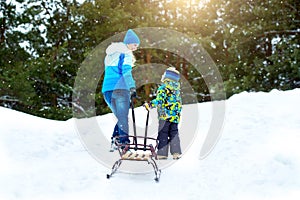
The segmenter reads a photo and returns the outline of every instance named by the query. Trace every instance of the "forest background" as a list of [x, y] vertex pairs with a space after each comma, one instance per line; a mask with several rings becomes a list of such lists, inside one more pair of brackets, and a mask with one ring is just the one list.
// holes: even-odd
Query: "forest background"
[[[222, 77], [227, 98], [243, 91], [269, 91], [273, 89], [288, 90], [300, 87], [300, 1], [288, 0], [170, 0], [88, 0], [84, 1], [68, 0], [0, 0], [0, 106], [6, 107], [46, 118], [58, 120], [66, 120], [72, 118], [72, 112], [74, 89], [74, 82], [80, 65], [98, 44], [110, 37], [131, 28], [150, 27], [159, 27], [166, 28], [183, 33], [199, 42], [209, 54], [213, 60]], [[183, 58], [167, 51], [152, 49], [140, 49], [135, 52], [137, 66], [147, 63], [159, 63], [177, 68], [193, 88], [198, 102], [211, 101], [210, 93], [201, 74], [197, 73], [193, 66]], [[101, 115], [109, 112], [100, 92], [102, 82], [101, 78], [96, 94], [85, 94], [95, 99], [96, 114]], [[150, 100], [155, 92], [157, 84], [147, 84], [137, 90], [138, 94], [142, 98], [136, 103], [137, 107], [145, 100]]]

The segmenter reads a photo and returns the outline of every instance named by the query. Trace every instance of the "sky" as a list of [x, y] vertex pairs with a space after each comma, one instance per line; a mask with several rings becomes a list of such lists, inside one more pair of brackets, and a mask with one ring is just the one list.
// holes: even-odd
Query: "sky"
[[[196, 104], [200, 115], [195, 117], [199, 126], [188, 146], [184, 148], [184, 155], [177, 161], [170, 160], [157, 162], [162, 172], [159, 182], [155, 182], [153, 171], [142, 173], [135, 173], [134, 168], [129, 172], [122, 170], [127, 167], [125, 161], [121, 166], [119, 171], [110, 179], [106, 179], [106, 174], [111, 172], [110, 166], [102, 163], [92, 155], [88, 146], [83, 142], [76, 126], [76, 120], [58, 121], [41, 118], [5, 108], [0, 107], [0, 200], [72, 200], [83, 199], [87, 200], [110, 199], [180, 199], [197, 200], [201, 199], [210, 200], [295, 200], [300, 198], [300, 153], [299, 149], [300, 137], [300, 89], [285, 91], [272, 90], [268, 93], [262, 92], [244, 92], [234, 95], [225, 101], [226, 113], [221, 136], [213, 150], [204, 158], [200, 160], [200, 151], [211, 123], [212, 109], [212, 102]], [[115, 126], [112, 114], [106, 114], [95, 118], [99, 125], [105, 132], [105, 137], [110, 138], [110, 130]], [[145, 112], [143, 108], [135, 108], [138, 126], [143, 127]], [[126, 161], [134, 166], [147, 167], [147, 162]], [[117, 157], [117, 152], [109, 153], [109, 144], [100, 153]], [[185, 133], [179, 129], [182, 142], [186, 137]], [[150, 118], [150, 126], [156, 127], [155, 120]], [[184, 105], [183, 109], [188, 110], [191, 105]], [[100, 134], [96, 132], [88, 134]], [[155, 109], [150, 112], [155, 113]]]

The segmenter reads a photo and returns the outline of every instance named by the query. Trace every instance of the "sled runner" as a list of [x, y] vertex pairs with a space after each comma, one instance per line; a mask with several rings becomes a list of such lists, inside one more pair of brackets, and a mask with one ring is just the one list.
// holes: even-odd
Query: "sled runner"
[[112, 139], [112, 143], [119, 152], [120, 156], [120, 160], [119, 158], [114, 164], [112, 168], [111, 174], [107, 174], [107, 179], [109, 179], [118, 169], [124, 160], [131, 161], [144, 161], [148, 163], [149, 164], [151, 164], [154, 170], [155, 176], [154, 181], [158, 182], [160, 177], [161, 171], [158, 167], [155, 160], [157, 160], [157, 156], [156, 151], [158, 143], [157, 139], [149, 137], [147, 137], [148, 124], [149, 118], [149, 111], [147, 111], [147, 115], [145, 132], [145, 136], [137, 136], [136, 131], [135, 117], [134, 110], [133, 99], [131, 99], [131, 104], [132, 116], [133, 124], [134, 136], [128, 136], [131, 142], [127, 144], [122, 144], [118, 142], [120, 137], [116, 137]]

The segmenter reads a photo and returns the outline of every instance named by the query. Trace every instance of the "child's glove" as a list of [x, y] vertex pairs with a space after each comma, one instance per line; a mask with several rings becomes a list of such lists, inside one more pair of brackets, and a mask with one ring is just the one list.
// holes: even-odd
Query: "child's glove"
[[150, 111], [151, 107], [151, 104], [146, 102], [143, 104], [143, 105], [147, 111]]

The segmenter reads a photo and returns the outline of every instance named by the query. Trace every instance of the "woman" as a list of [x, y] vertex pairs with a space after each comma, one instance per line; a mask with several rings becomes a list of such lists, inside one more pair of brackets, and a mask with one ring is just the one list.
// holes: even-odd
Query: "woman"
[[106, 50], [106, 56], [104, 61], [105, 65], [105, 72], [104, 79], [102, 87], [102, 91], [105, 100], [108, 105], [118, 120], [116, 124], [112, 135], [112, 139], [117, 136], [119, 136], [119, 141], [122, 145], [130, 142], [128, 135], [129, 130], [128, 121], [128, 114], [130, 106], [130, 97], [136, 97], [136, 89], [135, 82], [132, 76], [132, 68], [134, 64], [135, 60], [133, 53], [138, 47], [140, 43], [139, 38], [133, 30], [129, 29], [126, 34], [124, 38], [123, 42], [112, 43]]

